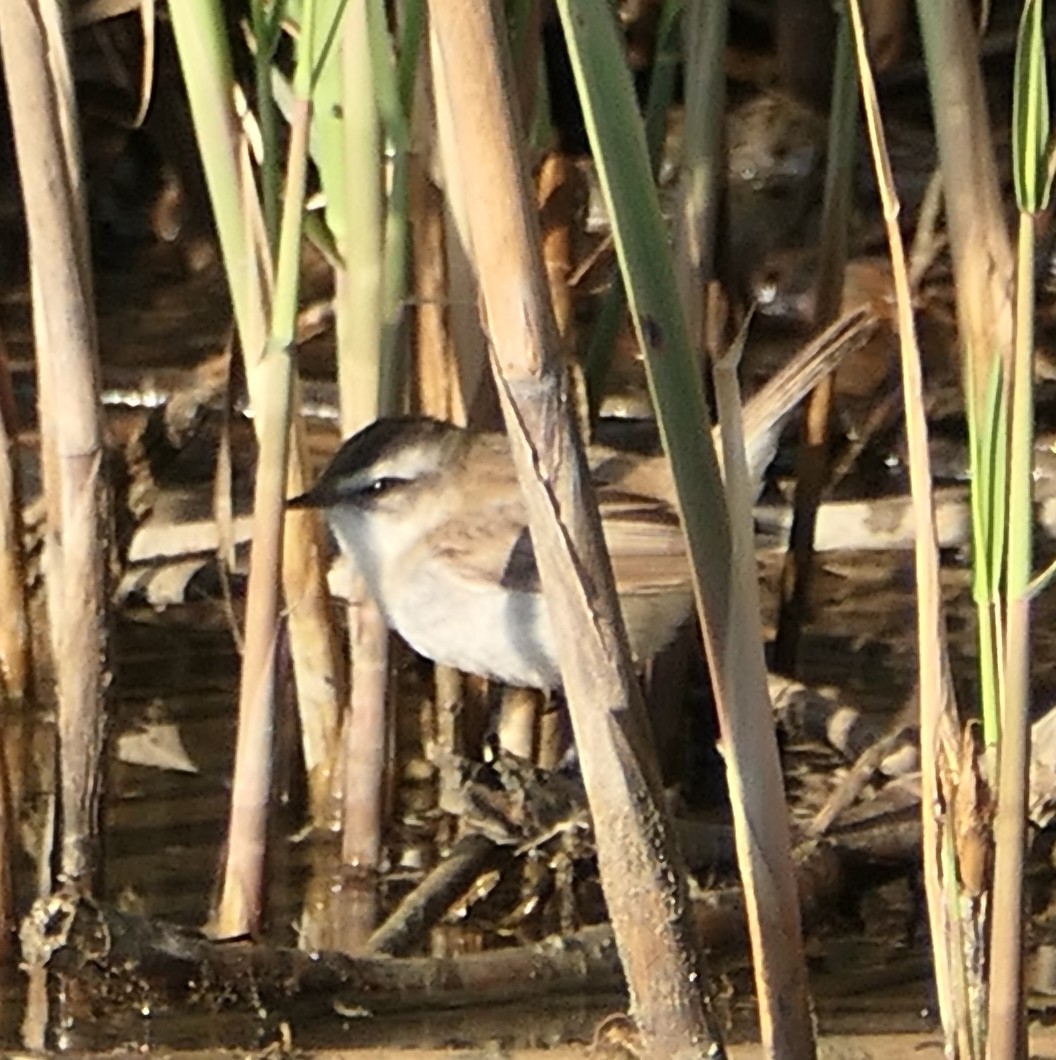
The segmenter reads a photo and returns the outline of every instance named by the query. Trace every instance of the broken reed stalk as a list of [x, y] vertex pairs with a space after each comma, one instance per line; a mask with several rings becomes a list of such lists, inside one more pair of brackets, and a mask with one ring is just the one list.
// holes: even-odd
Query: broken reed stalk
[[[336, 43], [319, 70], [314, 121], [315, 156], [326, 197], [325, 222], [336, 248], [335, 311], [342, 437], [349, 437], [381, 415], [395, 413], [402, 366], [397, 356], [399, 313], [405, 294], [407, 169], [409, 165], [400, 79], [383, 7], [377, 0], [326, 0], [316, 27], [316, 51], [320, 53], [331, 32]], [[362, 579], [355, 578], [347, 612], [351, 667], [350, 696], [343, 727], [341, 860], [344, 867], [370, 874], [380, 865], [384, 805], [389, 765], [388, 630]], [[410, 77], [415, 69], [418, 20], [408, 7], [401, 24], [408, 37]], [[386, 143], [393, 145], [391, 160], [385, 149]]]
[[691, 937], [677, 855], [666, 836], [654, 801], [659, 792], [644, 713], [601, 535], [600, 523], [556, 351], [558, 339], [543, 272], [538, 225], [523, 161], [510, 63], [503, 30], [496, 22], [494, 6], [474, 0], [432, 0], [429, 7], [438, 67], [442, 65], [452, 121], [453, 145], [461, 157], [462, 192], [493, 350], [493, 367], [528, 513], [533, 544], [554, 630], [563, 680], [595, 826], [601, 877], [646, 1055], [684, 1058], [701, 1056], [711, 1036], [705, 1019], [700, 968], [688, 947]]
[[[542, 258], [560, 343], [557, 354], [560, 364], [570, 365], [573, 346], [574, 315], [571, 291], [568, 283], [573, 249], [572, 223], [576, 213], [576, 190], [578, 173], [562, 152], [552, 152], [543, 158], [536, 174], [536, 193], [542, 241]], [[549, 726], [544, 743], [543, 721], [546, 696], [537, 690], [520, 688], [505, 688], [502, 693], [497, 732], [499, 746], [520, 757], [540, 763], [558, 761], [565, 735], [557, 726]], [[523, 81], [529, 71], [518, 62], [518, 95], [523, 127], [530, 128], [532, 94]], [[535, 33], [537, 40], [533, 48], [524, 40], [521, 47], [538, 55], [540, 26], [534, 18], [533, 24], [523, 27], [525, 34]], [[536, 66], [531, 68], [533, 83], [539, 79]]]
[[[399, 22], [390, 30], [381, 0], [351, 0], [343, 12], [341, 3], [330, 0], [326, 8], [330, 19], [343, 17], [337, 45], [320, 72], [316, 130], [320, 176], [327, 195], [326, 220], [341, 258], [335, 281], [341, 428], [346, 438], [379, 417], [399, 411], [403, 377], [400, 326], [406, 290], [410, 153], [409, 108], [418, 64], [422, 0], [404, 5]], [[380, 865], [384, 803], [388, 780], [391, 718], [388, 700], [388, 631], [380, 611], [359, 579], [348, 610], [351, 665], [350, 709], [345, 720], [342, 861], [345, 867], [372, 874]]]
[[103, 444], [97, 388], [96, 339], [86, 213], [72, 77], [66, 52], [63, 5], [53, 0], [11, 5], [0, 20], [0, 37], [28, 228], [43, 451], [48, 518], [45, 540], [49, 620], [57, 679], [62, 833], [59, 864], [62, 877], [77, 888], [90, 889], [98, 868], [98, 819], [105, 720], [104, 699], [108, 678], [108, 492], [103, 476]]
[[951, 684], [939, 574], [940, 568], [921, 364], [904, 248], [898, 223], [899, 205], [894, 186], [858, 0], [852, 0], [850, 10], [866, 119], [887, 230], [897, 306], [912, 498], [917, 530], [915, 541], [921, 729], [923, 854], [925, 885], [939, 1004], [947, 1049], [954, 1053], [959, 1045], [965, 1057], [978, 1054], [969, 1044], [968, 1014], [970, 1009], [963, 974], [965, 955], [960, 945], [961, 925], [955, 912], [958, 894], [949, 809], [952, 803], [951, 774], [960, 761], [958, 727]]
[[[403, 99], [412, 93], [420, 30], [413, 3], [404, 9], [400, 25], [401, 67], [393, 55], [395, 48], [380, 0], [323, 0], [316, 24], [314, 50], [319, 56], [332, 38], [334, 45], [320, 64], [314, 87], [313, 152], [326, 198], [325, 227], [334, 247], [336, 335], [342, 435], [347, 438], [383, 414], [395, 412], [402, 367], [398, 355], [400, 311], [405, 297], [409, 150]], [[342, 803], [341, 877], [347, 883], [350, 869], [369, 881], [381, 865], [383, 816], [390, 777], [389, 635], [385, 622], [361, 579], [355, 578], [347, 612], [351, 668], [349, 707], [344, 718], [340, 774]], [[331, 891], [332, 915], [325, 917], [341, 934], [325, 942], [346, 950], [357, 949], [374, 925], [362, 917], [371, 900], [364, 890], [339, 885]]]

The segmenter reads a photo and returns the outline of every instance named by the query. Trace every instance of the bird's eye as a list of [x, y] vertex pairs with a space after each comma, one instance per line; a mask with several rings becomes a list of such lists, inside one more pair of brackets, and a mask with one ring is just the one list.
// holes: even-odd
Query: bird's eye
[[363, 492], [371, 497], [377, 497], [383, 495], [402, 483], [403, 480], [393, 477], [380, 477], [365, 485]]

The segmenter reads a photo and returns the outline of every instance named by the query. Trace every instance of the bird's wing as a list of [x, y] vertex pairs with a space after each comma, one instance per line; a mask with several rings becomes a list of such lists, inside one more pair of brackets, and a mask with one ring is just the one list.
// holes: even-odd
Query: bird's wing
[[602, 488], [598, 493], [606, 542], [611, 556], [618, 593], [639, 592], [661, 592], [688, 586], [689, 579], [688, 563], [682, 531], [675, 510], [664, 501], [650, 496], [613, 489]]
[[450, 564], [456, 565], [465, 582], [479, 584], [483, 590], [501, 584], [511, 589], [528, 592], [539, 591], [538, 576], [527, 527], [527, 519], [524, 507], [519, 496], [453, 516], [432, 533], [424, 546]]
[[[662, 592], [688, 585], [688, 568], [681, 529], [674, 511], [662, 500], [610, 487], [601, 487], [599, 494], [605, 537], [612, 559], [618, 592]], [[539, 593], [541, 586], [523, 504], [517, 499], [450, 519], [425, 544], [449, 563], [457, 565], [465, 581], [478, 583], [482, 589], [499, 583], [513, 591]]]
[[647, 456], [595, 445], [590, 452], [591, 473], [597, 493], [607, 543], [612, 560], [619, 593], [661, 591], [688, 586], [689, 574], [684, 539], [675, 506], [675, 492], [668, 463], [664, 456]]

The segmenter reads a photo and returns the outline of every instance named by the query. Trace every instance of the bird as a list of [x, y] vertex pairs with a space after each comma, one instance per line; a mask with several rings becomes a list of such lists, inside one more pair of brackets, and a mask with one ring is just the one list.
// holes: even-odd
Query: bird
[[[339, 546], [362, 576], [390, 626], [418, 653], [434, 661], [511, 685], [551, 690], [561, 684], [553, 640], [530, 539], [527, 516], [505, 435], [481, 433], [426, 417], [381, 418], [346, 441], [311, 490], [287, 506], [322, 508]], [[661, 492], [670, 479], [662, 459], [591, 446], [588, 459], [634, 657], [647, 661], [671, 639], [693, 605], [682, 533], [672, 497]]]
[[[527, 516], [506, 435], [476, 431], [420, 415], [381, 418], [347, 439], [309, 491], [287, 502], [287, 507], [322, 509], [339, 547], [363, 578], [388, 623], [420, 656], [509, 685], [551, 690], [562, 684], [552, 631], [532, 548]], [[643, 664], [670, 642], [693, 608], [693, 592], [667, 459], [593, 444], [586, 453], [632, 653]], [[832, 357], [817, 354], [792, 362], [744, 409], [750, 473], [758, 494], [785, 421], [798, 401], [831, 366]]]

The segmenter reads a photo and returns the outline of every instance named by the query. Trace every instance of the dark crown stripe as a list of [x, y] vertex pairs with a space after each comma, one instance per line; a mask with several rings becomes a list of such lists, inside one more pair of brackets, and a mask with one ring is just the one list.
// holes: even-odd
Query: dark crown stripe
[[451, 426], [431, 418], [405, 416], [379, 419], [355, 434], [341, 447], [324, 474], [325, 479], [347, 475], [373, 465], [398, 446], [406, 444], [410, 439], [443, 436], [451, 430]]

